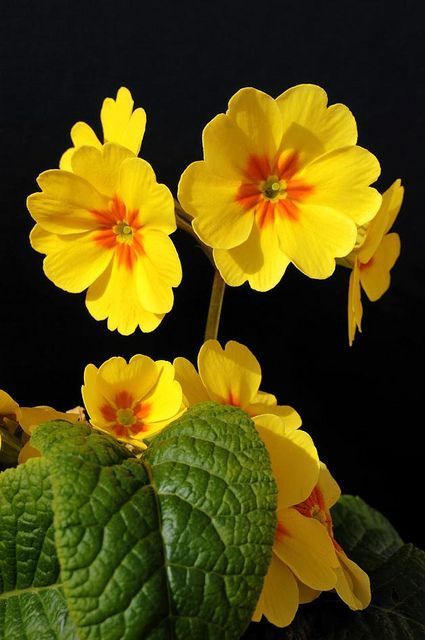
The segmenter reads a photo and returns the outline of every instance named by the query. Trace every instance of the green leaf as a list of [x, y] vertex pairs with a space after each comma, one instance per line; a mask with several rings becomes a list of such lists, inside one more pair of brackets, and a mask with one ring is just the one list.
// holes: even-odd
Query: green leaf
[[48, 466], [45, 460], [35, 459], [15, 469], [8, 470], [0, 474], [0, 637], [9, 640], [41, 640], [70, 639], [75, 637], [75, 630], [69, 618], [59, 575], [60, 571], [53, 538], [53, 514], [51, 508], [51, 488], [49, 478]]
[[351, 612], [334, 594], [324, 594], [312, 604], [301, 606], [293, 624], [285, 630], [279, 629], [264, 621], [258, 624], [252, 624], [243, 639], [281, 640], [420, 640], [425, 640], [425, 609], [423, 605], [425, 594], [425, 552], [410, 545], [403, 545], [399, 536], [384, 517], [358, 498], [344, 496], [332, 513], [335, 525], [335, 536], [349, 556], [359, 563], [371, 575], [372, 603], [365, 611]]
[[[154, 439], [141, 460], [132, 457], [128, 450], [108, 436], [97, 433], [87, 426], [57, 422], [39, 426], [33, 437], [33, 443], [44, 455], [37, 463], [44, 470], [43, 487], [34, 475], [33, 482], [42, 498], [46, 521], [44, 529], [52, 544], [52, 511], [55, 533], [50, 555], [57, 571], [51, 573], [45, 606], [47, 618], [54, 611], [62, 611], [66, 622], [66, 605], [76, 629], [69, 635], [43, 635], [38, 631], [40, 615], [31, 616], [24, 611], [26, 637], [39, 640], [59, 637], [83, 640], [159, 640], [163, 638], [237, 640], [248, 625], [269, 563], [275, 528], [276, 488], [266, 450], [249, 417], [239, 409], [207, 403], [193, 408]], [[24, 565], [33, 552], [31, 539], [28, 548], [21, 551]], [[14, 597], [8, 582], [4, 589], [4, 601], [9, 602]], [[8, 561], [12, 570], [17, 557], [7, 548]], [[62, 598], [60, 607], [52, 598], [53, 587]], [[24, 483], [15, 480], [18, 502]], [[33, 465], [29, 463], [8, 473], [13, 475]], [[38, 507], [34, 507], [34, 524], [38, 526]], [[61, 568], [59, 579], [56, 554]], [[35, 597], [31, 583], [28, 592]]]
[[369, 506], [359, 497], [346, 495], [341, 497], [332, 510], [332, 515], [335, 537], [349, 557], [370, 573], [380, 566], [383, 562], [392, 556], [403, 544], [402, 539], [390, 523], [381, 513]]

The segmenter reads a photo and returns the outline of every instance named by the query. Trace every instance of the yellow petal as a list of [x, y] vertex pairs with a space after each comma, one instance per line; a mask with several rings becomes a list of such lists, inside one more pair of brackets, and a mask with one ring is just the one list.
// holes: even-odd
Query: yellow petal
[[249, 405], [251, 400], [257, 392], [261, 381], [261, 368], [256, 358], [246, 346], [234, 341], [227, 342], [224, 351], [216, 340], [207, 340], [202, 347], [198, 356], [198, 370], [202, 381], [212, 399], [221, 403], [234, 405], [243, 408]]
[[253, 211], [244, 209], [236, 200], [238, 190], [240, 182], [219, 177], [211, 173], [205, 162], [200, 161], [191, 164], [182, 175], [179, 185], [179, 199], [183, 207], [190, 215], [194, 216], [193, 227], [195, 231], [204, 243], [213, 247], [226, 249], [234, 247], [245, 241], [249, 236], [254, 220]]
[[18, 464], [24, 464], [27, 460], [38, 457], [41, 457], [41, 454], [39, 450], [32, 446], [28, 441], [21, 449], [18, 456]]
[[204, 158], [209, 171], [215, 176], [235, 181], [240, 182], [243, 170], [245, 168], [252, 150], [252, 142], [233, 119], [229, 118], [227, 114], [219, 114], [208, 123], [204, 129], [203, 134], [203, 140]]
[[327, 107], [327, 93], [317, 85], [307, 84], [301, 84], [288, 89], [275, 100], [280, 110], [283, 126], [283, 141], [285, 148], [297, 149], [300, 154], [300, 161], [302, 165], [319, 155], [341, 147], [355, 145], [357, 140], [357, 129], [355, 120], [349, 109], [340, 103]]
[[15, 415], [17, 410], [19, 406], [17, 402], [6, 392], [0, 389], [0, 416]]
[[175, 370], [175, 377], [182, 387], [184, 404], [188, 407], [196, 403], [207, 401], [211, 399], [206, 389], [203, 384], [199, 375], [195, 368], [190, 361], [182, 357], [176, 357], [173, 363]]
[[259, 390], [253, 399], [253, 403], [255, 404], [256, 403], [269, 406], [273, 406], [277, 404], [277, 399], [275, 395]]
[[140, 233], [143, 252], [138, 258], [134, 266], [136, 284], [139, 298], [145, 309], [153, 313], [166, 313], [172, 308], [174, 299], [172, 288], [180, 284], [182, 276], [181, 265], [175, 246], [169, 237], [161, 231], [150, 229], [142, 229]]
[[341, 491], [339, 486], [330, 473], [326, 465], [321, 461], [320, 467], [320, 471], [319, 475], [318, 486], [323, 496], [326, 507], [329, 510], [338, 501], [341, 495]]
[[137, 292], [138, 284], [135, 278], [135, 271], [120, 267], [115, 257], [107, 269], [89, 288], [86, 297], [86, 306], [93, 317], [97, 320], [103, 320], [108, 318], [108, 329], [112, 331], [116, 329], [123, 335], [131, 335], [138, 326], [144, 332], [152, 332], [160, 323], [165, 314], [155, 314], [146, 310], [140, 300]]
[[249, 87], [241, 89], [230, 99], [227, 114], [245, 134], [250, 144], [251, 150], [258, 155], [265, 155], [270, 158], [274, 157], [281, 143], [282, 137], [282, 121], [279, 110], [275, 100], [267, 94], [254, 88]]
[[397, 217], [403, 201], [404, 195], [404, 188], [401, 184], [401, 180], [397, 179], [383, 194], [383, 204], [387, 210], [388, 220], [388, 224], [385, 233], [389, 231], [393, 225]]
[[144, 135], [146, 123], [146, 113], [142, 108], [138, 108], [132, 113], [134, 102], [130, 92], [126, 87], [122, 87], [118, 90], [116, 100], [107, 97], [104, 101], [101, 112], [101, 120], [103, 128], [105, 142], [115, 142], [129, 149], [136, 155], [139, 153], [142, 140]]
[[299, 217], [296, 221], [285, 218], [279, 219], [279, 235], [281, 248], [298, 269], [310, 277], [321, 279], [327, 278], [335, 271], [335, 257], [341, 257], [347, 255], [353, 248], [356, 240], [357, 232], [356, 226], [350, 218], [335, 210], [324, 206], [314, 205], [309, 202], [299, 204]]
[[38, 252], [46, 254], [57, 251], [63, 247], [67, 247], [69, 243], [66, 240], [67, 237], [71, 237], [76, 239], [80, 238], [80, 234], [76, 234], [72, 236], [62, 236], [45, 230], [37, 223], [33, 228], [30, 234], [30, 244]]
[[358, 225], [362, 225], [371, 220], [377, 212], [381, 204], [381, 195], [374, 189], [368, 186], [380, 176], [380, 166], [378, 160], [369, 151], [357, 146], [334, 149], [310, 163], [301, 171], [297, 174], [297, 178], [302, 179], [314, 189], [308, 196], [308, 203], [332, 208], [350, 218]]
[[118, 189], [121, 164], [128, 158], [133, 158], [133, 154], [127, 149], [122, 146], [115, 144], [106, 144], [99, 149], [85, 146], [76, 150], [72, 159], [72, 168], [74, 173], [85, 179], [99, 192], [109, 198], [113, 198]]
[[290, 261], [280, 248], [279, 239], [272, 223], [261, 231], [254, 222], [248, 239], [240, 245], [230, 250], [214, 249], [214, 260], [219, 271], [225, 282], [231, 286], [238, 286], [248, 280], [252, 289], [259, 291], [266, 291], [272, 289], [282, 278]]
[[299, 604], [305, 604], [309, 603], [313, 601], [319, 597], [322, 591], [315, 590], [311, 588], [299, 581], [297, 581], [299, 593]]
[[399, 257], [400, 251], [400, 239], [397, 233], [390, 233], [383, 237], [382, 241], [371, 260], [367, 265], [362, 265], [359, 276], [361, 284], [367, 295], [370, 301], [377, 301], [388, 289], [390, 285], [390, 271]]
[[[166, 361], [157, 361], [155, 364], [157, 371], [158, 380], [154, 388], [145, 396], [144, 400], [150, 407], [148, 416], [146, 420], [150, 427], [149, 434], [154, 432], [155, 423], [174, 419], [180, 410], [182, 402], [182, 390], [180, 385], [175, 379], [175, 373], [173, 365]], [[146, 432], [139, 435], [146, 438]]]
[[92, 128], [84, 122], [78, 122], [71, 128], [71, 138], [74, 146], [66, 151], [62, 156], [60, 160], [59, 167], [63, 170], [72, 171], [72, 158], [76, 148], [80, 147], [85, 145], [95, 147], [100, 149], [102, 145]]
[[276, 626], [281, 628], [289, 625], [294, 619], [298, 606], [298, 592], [297, 581], [286, 565], [280, 561], [278, 557], [272, 554], [272, 560], [267, 574], [265, 578], [262, 591], [253, 616], [252, 620], [256, 622], [260, 621], [261, 617], [265, 616], [269, 622]]
[[351, 272], [349, 281], [348, 304], [348, 323], [349, 343], [351, 347], [355, 338], [356, 326], [361, 333], [361, 325], [363, 310], [361, 300], [360, 273], [357, 260], [356, 259], [353, 268]]
[[337, 578], [336, 590], [341, 599], [353, 610], [360, 610], [364, 609], [370, 604], [371, 598], [370, 581], [368, 576], [357, 564], [350, 560], [342, 550], [338, 550], [337, 555], [340, 565], [336, 570]]
[[102, 246], [96, 240], [96, 232], [85, 233], [77, 236], [62, 236], [58, 251], [49, 253], [44, 260], [43, 267], [46, 276], [59, 287], [71, 293], [81, 292], [91, 285], [107, 268], [113, 257], [113, 249]]
[[139, 158], [130, 158], [123, 163], [120, 170], [118, 194], [125, 203], [128, 211], [139, 211], [139, 220], [144, 227], [159, 230], [169, 234], [176, 230], [176, 224], [173, 195], [165, 185], [157, 183], [155, 174], [150, 164]]
[[108, 199], [103, 196], [91, 185], [84, 179], [69, 172], [58, 170], [49, 170], [39, 175], [38, 182], [43, 192], [30, 195], [27, 200], [27, 206], [32, 217], [45, 229], [51, 232], [61, 234], [73, 234], [90, 230], [96, 228], [98, 223], [91, 211], [101, 211], [108, 208]]
[[282, 421], [287, 432], [297, 429], [301, 426], [302, 422], [301, 417], [296, 410], [289, 406], [283, 405], [275, 405], [271, 406], [267, 404], [257, 403], [252, 403], [246, 409], [247, 413], [252, 416], [259, 416], [263, 414], [270, 414], [278, 416]]
[[35, 426], [53, 420], [60, 420], [72, 423], [78, 422], [79, 416], [76, 414], [71, 414], [64, 412], [60, 412], [50, 407], [22, 407], [18, 409], [17, 416], [18, 421], [24, 432], [30, 435]]
[[300, 581], [315, 590], [329, 590], [335, 587], [337, 580], [335, 570], [339, 565], [331, 539], [326, 529], [318, 520], [301, 515], [293, 508], [278, 511], [278, 519], [285, 531], [275, 538], [274, 551], [281, 560], [286, 563]]
[[265, 415], [254, 418], [257, 430], [270, 455], [272, 470], [278, 486], [278, 508], [288, 507], [303, 502], [310, 495], [316, 484], [319, 476], [319, 460], [317, 451], [310, 436], [301, 430], [297, 430], [287, 433], [283, 422], [279, 417], [271, 415]]

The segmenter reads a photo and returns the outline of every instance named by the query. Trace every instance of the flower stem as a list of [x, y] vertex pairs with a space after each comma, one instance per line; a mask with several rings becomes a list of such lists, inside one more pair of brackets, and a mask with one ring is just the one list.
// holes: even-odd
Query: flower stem
[[218, 270], [216, 270], [214, 276], [211, 294], [208, 314], [205, 333], [205, 341], [209, 339], [215, 339], [217, 338], [222, 306], [225, 289], [225, 283]]

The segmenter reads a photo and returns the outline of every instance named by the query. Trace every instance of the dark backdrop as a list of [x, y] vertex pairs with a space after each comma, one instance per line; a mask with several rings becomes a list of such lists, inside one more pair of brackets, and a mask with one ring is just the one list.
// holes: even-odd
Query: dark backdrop
[[69, 146], [69, 129], [79, 119], [98, 125], [100, 104], [123, 84], [131, 89], [137, 105], [145, 107], [149, 119], [141, 154], [152, 163], [159, 178], [175, 191], [180, 174], [190, 161], [201, 158], [201, 129], [216, 114], [225, 110], [229, 98], [240, 87], [252, 85], [274, 95], [299, 82], [319, 83], [329, 92], [330, 101], [348, 104], [357, 118], [360, 144], [375, 153], [383, 164], [379, 187], [385, 189], [399, 176], [406, 186], [406, 199], [396, 227], [402, 238], [402, 255], [394, 271], [392, 289], [376, 304], [365, 303], [364, 331], [351, 350], [347, 345], [346, 310], [348, 272], [340, 269], [328, 281], [312, 281], [290, 267], [282, 282], [270, 293], [255, 294], [246, 287], [227, 290], [220, 334], [221, 340], [236, 339], [248, 345], [258, 356], [264, 370], [264, 389], [297, 408], [345, 492], [360, 494], [390, 518], [406, 540], [424, 544], [422, 531], [424, 452], [422, 432], [423, 368], [423, 238], [424, 60], [421, 3], [376, 1], [238, 2], [99, 2], [10, 0], [3, 3], [1, 26], [2, 107], [1, 116], [0, 387], [8, 390], [22, 405], [47, 403], [63, 409], [80, 403], [80, 386], [85, 363], [99, 364], [112, 355], [130, 356], [139, 352], [168, 360], [179, 354], [193, 359], [201, 345], [212, 271], [204, 256], [180, 230], [174, 236], [183, 264], [185, 280], [177, 291], [174, 309], [153, 334], [122, 337], [93, 320], [84, 307], [84, 295], [70, 295], [56, 288], [42, 273], [42, 257], [31, 249], [27, 240], [32, 223], [25, 206], [25, 197], [36, 189], [35, 178], [40, 171], [56, 166], [61, 153]]

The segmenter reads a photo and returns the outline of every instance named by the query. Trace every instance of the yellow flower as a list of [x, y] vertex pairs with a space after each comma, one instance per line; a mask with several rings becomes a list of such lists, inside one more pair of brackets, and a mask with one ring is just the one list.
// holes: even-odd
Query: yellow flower
[[76, 149], [72, 156], [72, 173], [64, 170], [52, 170], [42, 173], [37, 180], [42, 192], [31, 195], [28, 199], [28, 209], [37, 223], [30, 236], [32, 247], [48, 256], [44, 260], [44, 272], [57, 286], [69, 292], [78, 293], [88, 288], [85, 305], [96, 320], [108, 319], [108, 328], [126, 335], [131, 334], [139, 326], [145, 333], [154, 330], [173, 305], [173, 288], [181, 282], [181, 266], [176, 250], [168, 235], [176, 229], [173, 198], [167, 187], [157, 183], [153, 169], [146, 161], [135, 157], [131, 151], [113, 143], [108, 143], [99, 148], [84, 146]]
[[92, 363], [86, 366], [84, 374], [84, 384], [82, 388], [83, 399], [92, 425], [101, 430], [112, 434], [119, 439], [128, 442], [140, 441], [163, 428], [181, 413], [182, 401], [182, 393], [180, 385], [175, 379], [174, 367], [171, 363], [164, 361], [154, 361], [145, 355], [134, 355], [128, 363], [121, 357], [112, 357], [101, 365], [98, 370]]
[[351, 347], [354, 340], [357, 326], [360, 332], [363, 312], [361, 300], [361, 289], [363, 289], [370, 301], [376, 301], [387, 291], [390, 285], [390, 272], [400, 254], [400, 239], [398, 233], [388, 233], [397, 218], [403, 200], [404, 190], [398, 178], [383, 195], [382, 204], [376, 216], [369, 225], [359, 228], [359, 245], [346, 260], [352, 267], [349, 283], [348, 306], [348, 319], [349, 341]]
[[[60, 412], [48, 406], [28, 407], [20, 407], [16, 401], [11, 398], [11, 396], [4, 391], [0, 390], [0, 424], [3, 423], [10, 432], [15, 433], [19, 426], [24, 432], [23, 440], [24, 444], [19, 453], [18, 462], [23, 463], [30, 458], [41, 456], [39, 451], [30, 445], [29, 438], [34, 428], [40, 424], [53, 420], [63, 420], [72, 423], [84, 420], [84, 417], [79, 407], [67, 412]], [[1, 435], [0, 437], [0, 448], [1, 446]]]
[[[129, 90], [122, 86], [117, 92], [116, 101], [112, 98], [106, 98], [103, 103], [101, 111], [101, 119], [104, 136], [104, 142], [113, 142], [125, 147], [138, 155], [144, 134], [146, 123], [146, 113], [142, 108], [138, 108], [133, 112], [134, 101]], [[60, 162], [60, 168], [72, 172], [72, 158], [76, 149], [82, 146], [91, 146], [100, 149], [102, 145], [92, 128], [84, 122], [78, 122], [72, 127], [71, 134], [73, 146], [64, 153]]]
[[379, 208], [381, 197], [377, 191], [368, 186], [377, 179], [380, 169], [377, 159], [366, 150], [356, 145], [357, 137], [356, 123], [349, 109], [340, 103], [327, 107], [327, 94], [316, 85], [298, 85], [286, 91], [276, 99], [253, 88], [240, 89], [230, 100], [228, 111], [215, 117], [205, 128], [203, 134], [204, 160], [192, 163], [182, 175], [179, 187], [179, 199], [186, 211], [194, 217], [193, 228], [203, 242], [212, 247], [216, 264], [223, 278], [229, 285], [238, 286], [247, 280], [252, 288], [261, 291], [269, 290], [278, 283], [290, 261], [306, 275], [315, 278], [327, 278], [334, 272], [336, 257], [346, 256], [354, 247], [356, 239], [356, 227], [371, 220]]
[[309, 435], [299, 430], [287, 430], [279, 417], [265, 415], [254, 419], [259, 433], [268, 449], [278, 488], [278, 521], [271, 563], [253, 619], [258, 622], [263, 614], [270, 622], [281, 627], [288, 625], [293, 620], [299, 603], [311, 601], [320, 591], [335, 589], [343, 601], [353, 610], [364, 609], [370, 603], [370, 582], [364, 571], [348, 558], [334, 537], [330, 509], [340, 497], [340, 489], [324, 464], [319, 462], [316, 449]]
[[179, 357], [174, 360], [176, 376], [182, 387], [184, 405], [188, 407], [197, 403], [210, 400], [223, 404], [238, 406], [251, 416], [263, 414], [275, 414], [284, 418], [286, 426], [290, 428], [298, 428], [302, 422], [298, 413], [291, 406], [278, 406], [276, 397], [271, 394], [259, 391], [261, 380], [261, 369], [258, 361], [246, 346], [234, 341], [229, 341], [223, 350], [217, 340], [207, 340], [200, 349], [198, 357], [198, 373], [193, 365], [187, 359]]

